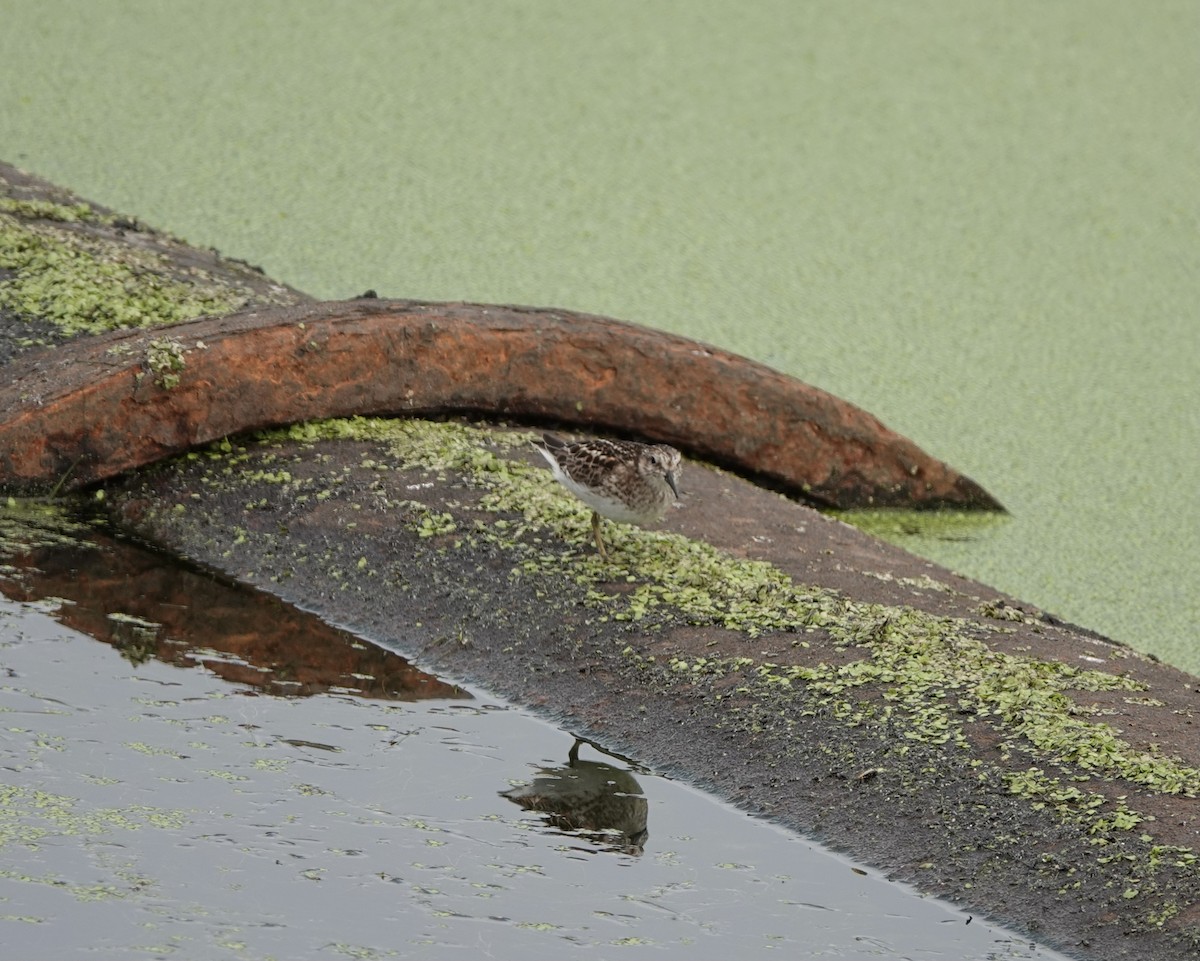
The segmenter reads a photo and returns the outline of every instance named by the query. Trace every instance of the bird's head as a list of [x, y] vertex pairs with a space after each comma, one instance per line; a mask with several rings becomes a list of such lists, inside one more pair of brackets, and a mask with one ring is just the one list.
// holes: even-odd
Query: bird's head
[[678, 481], [681, 465], [681, 454], [675, 449], [666, 445], [650, 445], [641, 452], [638, 465], [639, 471], [643, 476], [661, 478], [670, 488], [677, 499], [679, 498]]

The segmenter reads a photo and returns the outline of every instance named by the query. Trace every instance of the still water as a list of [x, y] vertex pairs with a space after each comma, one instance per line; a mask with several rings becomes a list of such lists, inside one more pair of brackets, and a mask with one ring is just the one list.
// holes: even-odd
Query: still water
[[[787, 957], [837, 958], [1056, 959], [1062, 956], [862, 868], [802, 837], [747, 816], [691, 788], [583, 743], [572, 766], [573, 736], [483, 691], [430, 676], [398, 656], [264, 595], [178, 565], [163, 556], [95, 532], [84, 544], [47, 546], [0, 559], [0, 794], [0, 958], [156, 958], [597, 957], [597, 951], [668, 958]], [[546, 810], [524, 810], [532, 794]]]

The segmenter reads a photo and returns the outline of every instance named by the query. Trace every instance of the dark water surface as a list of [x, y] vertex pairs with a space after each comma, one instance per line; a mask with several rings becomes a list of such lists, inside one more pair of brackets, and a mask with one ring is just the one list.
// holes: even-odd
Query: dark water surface
[[[429, 676], [396, 655], [264, 595], [176, 564], [162, 555], [96, 532], [83, 545], [66, 543], [0, 558], [0, 794], [0, 958], [476, 957], [573, 958], [627, 951], [630, 957], [1057, 958], [1057, 954], [886, 879], [791, 833], [753, 819], [701, 793], [583, 744], [577, 765], [568, 765], [573, 736], [482, 691]], [[550, 811], [524, 811], [515, 799], [534, 794]]]

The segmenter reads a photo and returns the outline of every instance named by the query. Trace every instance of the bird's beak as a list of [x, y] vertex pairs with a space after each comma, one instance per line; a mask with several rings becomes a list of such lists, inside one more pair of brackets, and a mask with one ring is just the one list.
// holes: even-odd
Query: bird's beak
[[676, 477], [673, 472], [669, 472], [664, 476], [667, 482], [678, 501], [680, 498]]

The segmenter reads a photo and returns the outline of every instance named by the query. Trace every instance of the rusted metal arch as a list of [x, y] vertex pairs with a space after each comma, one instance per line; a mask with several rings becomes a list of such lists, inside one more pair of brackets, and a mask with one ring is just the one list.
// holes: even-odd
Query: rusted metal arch
[[[47, 489], [66, 477], [66, 489], [97, 482], [206, 442], [243, 431], [322, 417], [385, 414], [423, 415], [462, 412], [513, 420], [559, 424], [662, 442], [823, 504], [836, 507], [887, 506], [1003, 509], [986, 491], [855, 406], [751, 360], [685, 338], [602, 317], [555, 310], [506, 306], [373, 300], [305, 304], [193, 321], [163, 328], [115, 332], [21, 358], [3, 369], [0, 390], [0, 485], [16, 490]], [[182, 368], [170, 370], [171, 352], [181, 350]]]

